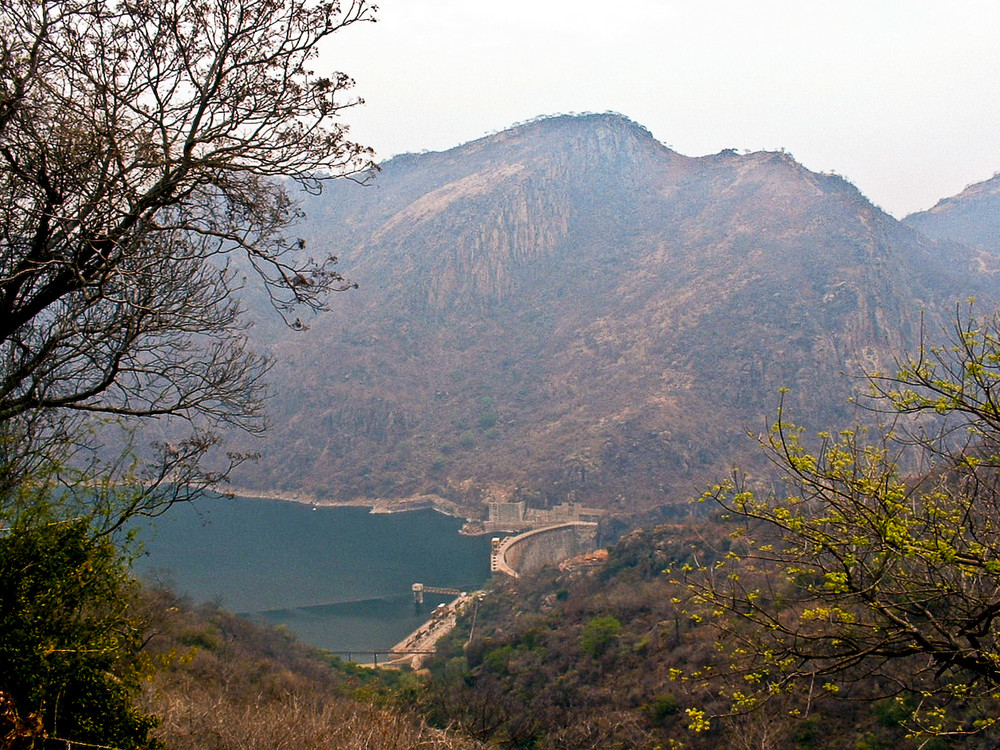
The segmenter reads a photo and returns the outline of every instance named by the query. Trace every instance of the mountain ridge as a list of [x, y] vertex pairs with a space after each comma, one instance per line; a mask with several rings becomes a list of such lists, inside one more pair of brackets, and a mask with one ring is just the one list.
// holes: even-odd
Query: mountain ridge
[[957, 195], [944, 198], [928, 210], [911, 214], [903, 219], [903, 223], [932, 238], [964, 245], [977, 251], [976, 257], [982, 271], [996, 274], [1000, 269], [995, 257], [1000, 256], [1000, 173], [987, 180], [969, 185]]
[[884, 366], [916, 339], [921, 323], [942, 326], [959, 300], [993, 288], [993, 278], [978, 272], [977, 253], [956, 243], [930, 239], [877, 209], [842, 177], [812, 173], [783, 152], [736, 153], [733, 149], [700, 158], [676, 154], [627, 117], [605, 114], [540, 120], [442, 152], [400, 156], [388, 161], [370, 188], [342, 182], [306, 204], [310, 247], [330, 245], [361, 290], [336, 299], [335, 309], [314, 321], [306, 336], [276, 336], [270, 345], [276, 382], [271, 435], [259, 465], [236, 479], [239, 484], [347, 499], [434, 494], [462, 504], [475, 515], [489, 499], [523, 499], [540, 507], [571, 499], [617, 510], [644, 508], [689, 497], [733, 464], [754, 461], [744, 430], [773, 416], [778, 387], [789, 386], [794, 416], [821, 430], [851, 417], [845, 401], [855, 383], [841, 374]]

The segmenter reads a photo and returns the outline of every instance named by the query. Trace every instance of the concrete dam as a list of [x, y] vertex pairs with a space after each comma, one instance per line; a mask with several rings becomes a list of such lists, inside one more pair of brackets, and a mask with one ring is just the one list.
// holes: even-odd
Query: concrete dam
[[515, 578], [538, 570], [547, 565], [557, 564], [567, 559], [596, 550], [597, 523], [592, 522], [574, 521], [536, 529], [515, 536], [502, 539], [494, 538], [491, 556], [491, 571], [503, 573]]

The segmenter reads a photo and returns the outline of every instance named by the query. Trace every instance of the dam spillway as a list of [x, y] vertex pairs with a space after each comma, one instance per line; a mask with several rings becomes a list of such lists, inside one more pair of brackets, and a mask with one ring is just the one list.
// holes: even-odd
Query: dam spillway
[[596, 540], [597, 522], [573, 521], [532, 530], [513, 537], [495, 540], [491, 554], [491, 571], [502, 573], [515, 578], [538, 570], [547, 565], [558, 564], [564, 560], [596, 550]]

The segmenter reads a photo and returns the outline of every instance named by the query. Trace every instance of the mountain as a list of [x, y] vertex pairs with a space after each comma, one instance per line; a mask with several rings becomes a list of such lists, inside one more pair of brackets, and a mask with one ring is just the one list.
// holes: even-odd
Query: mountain
[[439, 153], [411, 154], [391, 159], [368, 188], [342, 180], [306, 204], [308, 246], [339, 255], [342, 269], [361, 289], [334, 298], [333, 309], [300, 335], [260, 324], [257, 336], [274, 357], [272, 423], [261, 461], [235, 478], [239, 486], [295, 491], [342, 500], [434, 494], [479, 509], [484, 501], [522, 499], [537, 507], [570, 500], [620, 511], [652, 507], [695, 495], [734, 464], [752, 467], [760, 459], [744, 432], [761, 430], [775, 414], [779, 387], [791, 388], [785, 402], [791, 418], [814, 429], [842, 426], [852, 418], [846, 402], [861, 369], [881, 366], [916, 337], [922, 310], [929, 330], [937, 330], [960, 300], [995, 284], [976, 264], [977, 253], [959, 244], [935, 241], [881, 212], [841, 177], [812, 173], [783, 153], [726, 151], [697, 159], [677, 154], [623, 116], [606, 114], [543, 119]]
[[1000, 269], [995, 256], [1000, 256], [1000, 173], [989, 180], [971, 185], [956, 196], [943, 199], [929, 210], [912, 214], [903, 219], [905, 224], [920, 231], [929, 237], [960, 243], [978, 251], [977, 256], [984, 270], [993, 273]]

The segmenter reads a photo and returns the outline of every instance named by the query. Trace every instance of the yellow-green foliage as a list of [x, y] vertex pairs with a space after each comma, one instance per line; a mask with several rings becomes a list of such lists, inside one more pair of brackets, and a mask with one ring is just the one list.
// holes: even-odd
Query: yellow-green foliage
[[[739, 471], [701, 498], [718, 504], [733, 527], [728, 576], [719, 576], [705, 565], [685, 577], [692, 595], [692, 617], [710, 617], [722, 634], [719, 647], [730, 656], [732, 674], [745, 676], [735, 687], [719, 689], [736, 713], [778, 694], [799, 694], [807, 704], [819, 689], [831, 694], [848, 691], [862, 675], [877, 676], [894, 690], [918, 696], [905, 719], [913, 734], [980, 733], [991, 727], [1000, 708], [995, 694], [1000, 686], [1000, 639], [993, 622], [1000, 612], [1000, 409], [1000, 315], [981, 318], [959, 313], [950, 345], [920, 348], [915, 357], [904, 359], [896, 376], [871, 375], [871, 410], [891, 417], [884, 428], [870, 430], [854, 428], [808, 441], [803, 430], [787, 421], [781, 408], [776, 423], [759, 441], [782, 474], [780, 486], [760, 489]], [[921, 474], [905, 477], [902, 462], [923, 467]]]

